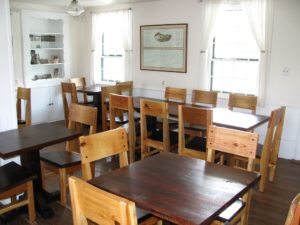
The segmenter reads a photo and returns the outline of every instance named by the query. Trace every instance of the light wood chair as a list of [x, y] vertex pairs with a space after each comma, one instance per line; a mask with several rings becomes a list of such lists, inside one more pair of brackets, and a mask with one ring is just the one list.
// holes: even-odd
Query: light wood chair
[[[79, 138], [80, 142], [80, 149], [82, 161], [82, 170], [83, 180], [87, 181], [93, 178], [95, 173], [93, 165], [98, 160], [117, 155], [119, 156], [119, 166], [124, 167], [128, 165], [128, 143], [126, 131], [124, 128], [118, 128], [96, 134], [88, 136], [83, 136]], [[145, 225], [155, 224], [160, 221], [155, 217], [149, 217], [149, 214], [146, 212], [141, 210], [137, 210], [139, 223]]]
[[[168, 103], [166, 102], [149, 100], [147, 99], [141, 99], [140, 102], [141, 126], [141, 158], [143, 159], [157, 153], [162, 152], [169, 152], [171, 146], [174, 146], [178, 144], [178, 134], [175, 132], [169, 130], [169, 126], [168, 119], [169, 118], [168, 111]], [[162, 122], [162, 129], [157, 128], [151, 129], [149, 125], [150, 123], [149, 116], [155, 119], [159, 118]]]
[[299, 225], [300, 223], [300, 192], [293, 200], [290, 206], [286, 221], [285, 220], [285, 225]]
[[[26, 169], [19, 165], [14, 162], [10, 162], [0, 167], [0, 200], [11, 198], [11, 203], [7, 205], [2, 205], [1, 203], [0, 210], [0, 215], [20, 207], [28, 205], [29, 218], [29, 222], [33, 224], [36, 219], [36, 216], [34, 198], [33, 188], [33, 184], [32, 180], [36, 178], [36, 176], [29, 173]], [[23, 199], [17, 199], [17, 195], [21, 194], [26, 193], [27, 198]]]
[[170, 101], [177, 101], [182, 103], [186, 103], [186, 101], [187, 89], [185, 88], [166, 87], [165, 90], [165, 100]]
[[78, 104], [78, 100], [75, 83], [66, 83], [62, 82], [61, 84], [62, 92], [63, 104], [65, 120], [65, 125], [68, 126], [69, 122], [68, 123], [69, 113], [69, 108], [72, 103]]
[[70, 177], [69, 182], [71, 198], [73, 220], [73, 224], [76, 225], [88, 224], [88, 219], [94, 223], [99, 224], [108, 224], [131, 225], [137, 225], [137, 219], [136, 212], [135, 203], [128, 200], [105, 191], [95, 187], [79, 178], [75, 177]]
[[[45, 175], [45, 169], [49, 170], [59, 175], [60, 179], [60, 188], [61, 204], [66, 207], [66, 194], [67, 176], [81, 169], [81, 160], [80, 155], [78, 152], [78, 140], [67, 141], [66, 150], [54, 151], [44, 152], [40, 153], [41, 165], [41, 170], [43, 185], [44, 187]], [[82, 124], [90, 126], [89, 134], [93, 134], [96, 133], [97, 125], [97, 109], [93, 107], [90, 107], [76, 104], [72, 104], [70, 108], [69, 117], [69, 124], [68, 128], [74, 130], [80, 130], [82, 125]]]
[[[18, 87], [17, 90], [17, 104], [16, 102], [17, 114], [18, 125], [19, 129], [21, 127], [30, 126], [31, 124], [31, 90], [30, 88], [26, 88]], [[25, 108], [25, 118], [26, 119], [22, 120], [22, 102], [26, 105]]]
[[[206, 137], [207, 129], [212, 123], [212, 109], [205, 109], [193, 107], [189, 107], [180, 105], [179, 108], [179, 154], [182, 155], [188, 156], [205, 160], [207, 159], [206, 148]], [[205, 132], [205, 135], [202, 133]], [[186, 142], [187, 139], [187, 144]]]
[[119, 85], [120, 89], [122, 95], [126, 95], [131, 96], [133, 95], [133, 81], [126, 81], [122, 82], [118, 82], [115, 84]]
[[255, 162], [259, 167], [259, 171], [261, 175], [261, 178], [259, 186], [259, 189], [262, 193], [265, 189], [265, 185], [269, 172], [269, 181], [273, 182], [275, 178], [278, 156], [283, 127], [286, 107], [281, 107], [276, 109], [271, 112], [271, 116], [269, 120], [266, 137], [263, 145], [258, 143], [258, 148]]
[[110, 119], [110, 129], [113, 129], [117, 128], [121, 126], [125, 128], [127, 132], [128, 136], [129, 144], [129, 155], [130, 163], [134, 162], [135, 155], [136, 137], [136, 130], [140, 130], [138, 128], [138, 122], [136, 126], [134, 115], [134, 111], [133, 100], [132, 96], [127, 96], [121, 95], [111, 94], [109, 104], [110, 118], [115, 118], [119, 115], [120, 109], [122, 113], [126, 112], [128, 119], [128, 123], [127, 123], [123, 125], [116, 123], [116, 119]]
[[[77, 77], [75, 78], [70, 78], [70, 83], [75, 83], [76, 88], [79, 87], [86, 87], [86, 82], [85, 77]], [[90, 104], [94, 103], [92, 101], [88, 101], [88, 97], [86, 93], [81, 93], [83, 96], [83, 102], [80, 102], [80, 104]]]
[[218, 93], [213, 91], [194, 90], [193, 90], [192, 93], [192, 104], [197, 105], [210, 105], [212, 107], [216, 107], [217, 103], [217, 97]]
[[235, 108], [246, 109], [250, 110], [252, 114], [254, 114], [256, 113], [257, 101], [257, 96], [246, 95], [238, 94], [233, 94], [233, 93], [229, 95], [229, 99], [228, 106], [230, 110], [233, 110]]
[[[215, 151], [217, 151], [239, 156], [244, 157], [248, 159], [247, 166], [247, 171], [254, 171], [254, 162], [256, 154], [256, 150], [258, 141], [258, 134], [250, 132], [246, 132], [237, 130], [214, 126], [209, 126], [207, 141], [207, 162], [214, 162], [215, 158]], [[239, 200], [230, 206], [224, 211], [219, 215], [218, 220], [216, 220], [214, 224], [223, 224], [227, 222], [234, 224], [240, 220], [242, 225], [247, 224], [250, 206], [251, 196], [251, 189], [243, 197], [243, 203]], [[231, 211], [234, 206], [239, 206], [237, 210]]]
[[[109, 128], [109, 119], [110, 121], [109, 114], [109, 98], [110, 94], [121, 94], [120, 86], [116, 85], [110, 85], [112, 86], [107, 86], [101, 87], [101, 100], [102, 118], [102, 131], [108, 130]], [[124, 118], [120, 118], [119, 122], [123, 122], [122, 119]]]

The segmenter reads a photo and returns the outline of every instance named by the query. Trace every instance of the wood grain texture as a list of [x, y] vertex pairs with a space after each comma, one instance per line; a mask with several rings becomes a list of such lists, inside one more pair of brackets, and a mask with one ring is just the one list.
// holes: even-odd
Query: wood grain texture
[[250, 189], [258, 181], [259, 177], [257, 174], [225, 167], [220, 165], [212, 164], [201, 160], [185, 157], [170, 153], [161, 153], [112, 172], [99, 177], [95, 178], [89, 182], [97, 187], [135, 202], [137, 206], [149, 211], [159, 217], [177, 224], [185, 224], [189, 225], [202, 224], [210, 224], [219, 213]]

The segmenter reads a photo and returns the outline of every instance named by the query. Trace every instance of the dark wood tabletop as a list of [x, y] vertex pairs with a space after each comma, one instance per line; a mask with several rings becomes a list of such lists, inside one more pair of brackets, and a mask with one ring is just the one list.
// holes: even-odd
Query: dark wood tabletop
[[[247, 131], [250, 131], [259, 126], [269, 121], [269, 116], [263, 115], [253, 114], [234, 111], [228, 109], [222, 108], [212, 108], [213, 112], [213, 123], [216, 125], [236, 129]], [[147, 99], [160, 101], [164, 101], [168, 102], [169, 115], [173, 117], [178, 117], [178, 105], [182, 105], [194, 107], [208, 108], [208, 107], [190, 104], [188, 103], [182, 103], [151, 98], [144, 98]], [[138, 110], [140, 109], [140, 99], [145, 97], [134, 97], [133, 100], [135, 109]]]
[[72, 131], [63, 126], [56, 125], [48, 123], [42, 124], [34, 125], [18, 129], [15, 129], [3, 132], [0, 132], [0, 157], [4, 159], [7, 158], [31, 151], [39, 150], [45, 147], [71, 139], [73, 139], [80, 136], [81, 133], [76, 131]]
[[93, 85], [84, 87], [79, 87], [77, 88], [77, 92], [85, 93], [89, 95], [95, 95], [101, 93], [101, 87], [105, 85], [98, 84]]
[[141, 161], [131, 164], [127, 167], [115, 170], [89, 181], [92, 185], [135, 202], [137, 206], [161, 218], [176, 224], [197, 225], [204, 225], [209, 224], [228, 206], [236, 200], [252, 187], [259, 181], [260, 175], [253, 173], [206, 162], [202, 160], [189, 158], [171, 153], [162, 153]]
[[[49, 123], [42, 124], [34, 125], [18, 129], [15, 129], [3, 132], [0, 132], [0, 157], [4, 159], [15, 156], [20, 155], [21, 161], [22, 166], [28, 170], [32, 175], [36, 175], [36, 179], [33, 180], [35, 200], [35, 205], [38, 212], [45, 218], [49, 218], [54, 216], [53, 210], [49, 207], [47, 203], [47, 199], [54, 197], [43, 190], [42, 185], [41, 173], [40, 164], [40, 157], [39, 152], [42, 148], [62, 142], [79, 137], [81, 134], [81, 132], [75, 131], [70, 130], [64, 126], [56, 125]], [[56, 198], [60, 197], [57, 194]]]

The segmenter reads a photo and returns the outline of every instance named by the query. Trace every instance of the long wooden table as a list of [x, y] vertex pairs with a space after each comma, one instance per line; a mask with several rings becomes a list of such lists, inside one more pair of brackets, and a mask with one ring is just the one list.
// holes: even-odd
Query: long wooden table
[[133, 163], [128, 166], [108, 173], [100, 176], [89, 181], [94, 186], [135, 202], [137, 206], [161, 218], [176, 224], [197, 225], [203, 225], [210, 224], [219, 214], [256, 184], [260, 180], [260, 175], [253, 173], [206, 162], [202, 160], [189, 158], [171, 153], [162, 153], [141, 161]]
[[77, 131], [72, 131], [63, 126], [48, 123], [42, 124], [34, 125], [18, 129], [15, 129], [3, 132], [0, 132], [0, 158], [6, 159], [15, 156], [20, 155], [21, 159], [21, 164], [28, 170], [33, 174], [37, 175], [37, 179], [33, 180], [34, 187], [36, 206], [37, 210], [43, 217], [47, 218], [53, 216], [53, 211], [47, 206], [45, 198], [45, 193], [43, 190], [42, 185], [40, 165], [40, 159], [39, 152], [42, 148], [79, 137], [81, 133]]
[[[269, 116], [255, 114], [251, 114], [240, 112], [238, 112], [223, 108], [213, 108], [213, 124], [220, 126], [246, 131], [250, 131], [259, 126], [269, 121]], [[187, 103], [184, 104], [182, 103], [171, 101], [167, 101], [159, 99], [140, 97], [134, 97], [133, 100], [135, 109], [138, 110], [140, 109], [140, 99], [142, 98], [150, 100], [161, 101], [169, 102], [168, 103], [169, 115], [173, 117], [178, 117], [178, 105], [182, 105], [194, 107], [203, 107], [205, 106], [194, 105]]]

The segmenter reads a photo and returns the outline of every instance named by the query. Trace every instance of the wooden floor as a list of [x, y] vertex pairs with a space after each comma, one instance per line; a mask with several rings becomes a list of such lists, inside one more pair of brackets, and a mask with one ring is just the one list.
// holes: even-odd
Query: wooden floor
[[[292, 161], [280, 159], [278, 164], [278, 168], [275, 183], [268, 183], [266, 189], [265, 193], [258, 193], [257, 186], [253, 192], [253, 196], [249, 221], [249, 225], [283, 225], [285, 220], [289, 205], [294, 196], [300, 191], [300, 164]], [[36, 224], [43, 225], [72, 225], [72, 216], [70, 207], [66, 208], [62, 207], [58, 202], [53, 202], [51, 206], [55, 213], [55, 217], [51, 219], [43, 219], [38, 214]], [[18, 213], [20, 214], [13, 218], [7, 223], [0, 222], [0, 224], [19, 225], [23, 224], [28, 225], [28, 217], [26, 213]], [[102, 173], [111, 170], [111, 163], [105, 160], [104, 160], [98, 165], [98, 172]], [[51, 185], [48, 185], [50, 190], [55, 189], [58, 185], [58, 178], [53, 176], [48, 180]]]

